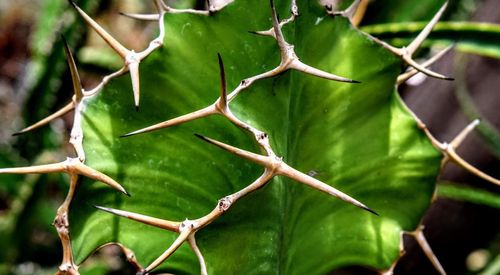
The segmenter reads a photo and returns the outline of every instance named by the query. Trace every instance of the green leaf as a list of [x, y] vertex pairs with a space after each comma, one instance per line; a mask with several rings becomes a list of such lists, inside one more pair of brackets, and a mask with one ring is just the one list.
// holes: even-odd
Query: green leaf
[[500, 130], [495, 127], [487, 118], [480, 114], [480, 112], [476, 106], [473, 99], [468, 91], [465, 72], [468, 62], [468, 58], [465, 54], [455, 55], [454, 75], [456, 76], [455, 87], [455, 92], [460, 108], [470, 121], [481, 118], [481, 122], [477, 127], [477, 131], [483, 139], [490, 150], [494, 154], [496, 158], [500, 159]]
[[393, 22], [423, 21], [431, 19], [433, 15], [432, 12], [436, 11], [443, 5], [444, 1], [428, 0], [410, 0], [402, 1], [380, 0], [370, 2], [368, 9], [363, 22], [370, 24]]
[[[374, 1], [370, 1], [367, 11], [363, 19], [363, 24], [368, 25], [386, 23], [407, 22], [424, 21], [428, 21], [433, 17], [433, 13], [437, 11], [444, 3], [444, 0], [437, 1], [435, 0], [407, 0], [403, 1], [381, 0]], [[448, 6], [442, 19], [446, 20], [457, 21], [468, 20], [481, 1], [471, 0], [455, 0], [453, 1], [448, 1]]]
[[[448, 45], [456, 42], [456, 49], [464, 52], [477, 54], [495, 58], [500, 58], [500, 25], [488, 23], [464, 22], [439, 22], [433, 29], [433, 31], [426, 40], [423, 46], [438, 45]], [[407, 45], [409, 41], [415, 37], [423, 29], [427, 22], [406, 22], [402, 23], [390, 23], [366, 26], [361, 29], [375, 36], [387, 41], [396, 46]]]
[[[281, 177], [275, 178], [265, 187], [239, 201], [223, 216], [196, 234], [198, 244], [205, 257], [209, 274], [324, 274], [335, 268], [350, 265], [360, 265], [387, 270], [399, 254], [401, 230], [414, 230], [430, 203], [441, 156], [429, 143], [405, 109], [394, 87], [401, 65], [397, 59], [351, 26], [345, 18], [329, 18], [315, 1], [302, 2], [299, 8], [301, 16], [284, 28], [285, 36], [303, 62], [332, 73], [358, 80], [361, 84], [333, 82], [293, 71], [270, 79], [258, 81], [232, 101], [230, 107], [238, 118], [269, 134], [273, 150], [292, 166], [305, 173], [313, 171], [316, 177], [366, 204], [381, 215], [376, 216], [318, 191]], [[175, 234], [95, 210], [91, 205], [101, 205], [175, 221], [198, 218], [210, 212], [220, 198], [244, 188], [258, 177], [264, 169], [195, 138], [192, 133], [198, 133], [244, 149], [259, 152], [252, 137], [220, 116], [205, 118], [167, 129], [129, 138], [118, 138], [122, 134], [208, 106], [216, 100], [220, 89], [217, 52], [223, 56], [229, 90], [233, 89], [245, 78], [270, 70], [279, 64], [279, 50], [273, 38], [252, 35], [247, 31], [270, 29], [270, 5], [264, 1], [237, 1], [220, 12], [207, 17], [184, 14], [168, 14], [165, 19], [167, 34], [164, 47], [141, 62], [141, 82], [142, 94], [140, 112], [134, 112], [130, 80], [127, 75], [112, 81], [103, 92], [86, 102], [84, 125], [87, 164], [111, 176], [123, 185], [132, 195], [129, 199], [99, 183], [84, 180], [80, 185], [70, 213], [72, 243], [76, 261], [80, 263], [101, 244], [117, 240], [134, 251], [139, 262], [146, 266], [167, 249], [175, 238]], [[194, 274], [200, 272], [194, 252], [185, 244], [157, 270], [174, 272], [178, 274]], [[277, 6], [282, 19], [289, 14], [289, 1], [278, 1]]]
[[500, 195], [495, 193], [480, 189], [448, 182], [441, 182], [438, 186], [437, 191], [438, 196], [451, 199], [469, 202], [477, 204], [480, 204], [495, 208], [500, 208]]

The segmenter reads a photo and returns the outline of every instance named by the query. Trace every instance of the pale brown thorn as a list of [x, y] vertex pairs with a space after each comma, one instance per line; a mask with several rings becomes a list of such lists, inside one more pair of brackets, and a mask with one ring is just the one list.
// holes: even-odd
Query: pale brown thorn
[[[274, 1], [270, 0], [272, 15], [273, 26], [271, 29], [264, 31], [249, 31], [250, 33], [260, 35], [273, 37], [277, 42], [280, 49], [280, 64], [275, 68], [270, 71], [263, 73], [252, 78], [257, 79], [265, 78], [277, 75], [290, 69], [294, 69], [311, 75], [331, 80], [352, 83], [360, 83], [357, 81], [353, 80], [325, 72], [305, 64], [298, 58], [294, 50], [294, 46], [286, 42], [282, 33], [281, 28], [284, 25], [295, 20], [296, 14], [295, 16], [294, 9], [298, 14], [298, 10], [294, 5], [295, 1], [292, 1], [292, 16], [289, 18], [280, 22], [277, 15], [274, 5]], [[232, 92], [229, 96], [230, 101], [234, 96]]]
[[13, 136], [15, 136], [23, 134], [30, 131], [41, 127], [47, 124], [53, 120], [58, 118], [66, 114], [72, 110], [74, 109], [74, 102], [72, 101], [59, 110], [47, 117], [34, 124], [19, 131], [13, 134]]
[[304, 73], [331, 80], [343, 82], [354, 83], [361, 83], [358, 81], [328, 73], [308, 65], [304, 63], [297, 59], [295, 59], [290, 63], [289, 67], [296, 70], [304, 72]]
[[123, 244], [119, 243], [113, 243], [121, 249], [127, 261], [135, 267], [137, 271], [143, 270], [142, 269], [142, 267], [139, 262], [138, 262], [134, 252], [130, 249], [124, 246]]
[[67, 42], [63, 35], [62, 37], [65, 53], [67, 58], [68, 64], [70, 70], [71, 78], [72, 78], [73, 90], [75, 97], [74, 99], [77, 103], [81, 101], [84, 95], [83, 94], [80, 77], [77, 69], [75, 61], [67, 43]]
[[130, 196], [130, 194], [117, 182], [110, 177], [90, 167], [85, 165], [79, 161], [72, 159], [71, 158], [70, 163], [70, 164], [68, 168], [69, 172], [74, 171], [79, 174], [106, 184], [115, 189], [123, 193], [128, 196]]
[[480, 120], [479, 119], [475, 119], [462, 130], [450, 143], [450, 147], [451, 146], [454, 148], [458, 148], [460, 145], [471, 132], [480, 124]]
[[401, 57], [406, 63], [414, 68], [419, 71], [429, 76], [434, 77], [439, 79], [448, 80], [454, 80], [453, 78], [449, 77], [443, 75], [430, 70], [421, 65], [414, 61], [410, 55], [404, 54]]
[[160, 256], [152, 263], [142, 271], [144, 275], [148, 273], [152, 270], [157, 267], [162, 263], [176, 251], [186, 240], [190, 235], [193, 232], [190, 230], [185, 230], [180, 233], [180, 234], [171, 246]]
[[354, 205], [378, 216], [379, 214], [373, 210], [357, 200], [329, 185], [297, 170], [284, 163], [283, 162], [277, 170], [277, 174], [288, 177], [298, 182], [309, 186], [313, 188], [328, 194], [336, 197], [346, 202]]
[[197, 134], [195, 134], [198, 138], [217, 146], [229, 152], [248, 160], [270, 169], [276, 174], [288, 177], [306, 185], [307, 185], [345, 201], [370, 212], [377, 215], [377, 213], [360, 202], [351, 197], [324, 183], [301, 172], [300, 172], [284, 163], [281, 159], [273, 156], [270, 157], [257, 154], [232, 146], [226, 144]]
[[287, 44], [282, 33], [276, 10], [274, 5], [274, 1], [270, 0], [271, 9], [272, 13], [272, 17], [273, 25], [274, 35], [282, 52], [285, 52], [287, 49]]
[[84, 95], [80, 79], [75, 62], [64, 36], [62, 36], [63, 44], [69, 67], [72, 80], [73, 88], [74, 95], [71, 102], [53, 114], [26, 128], [20, 131], [13, 134], [13, 136], [19, 135], [40, 127], [48, 123], [53, 120], [62, 116], [74, 109], [75, 105], [81, 101]]
[[468, 125], [452, 140], [450, 144], [444, 143], [440, 143], [438, 148], [443, 152], [444, 157], [441, 163], [442, 168], [449, 160], [454, 162], [464, 169], [481, 178], [492, 183], [500, 186], [500, 180], [492, 177], [473, 166], [463, 159], [457, 154], [455, 150], [463, 141], [474, 129], [480, 122], [478, 118]]
[[147, 21], [157, 21], [160, 19], [160, 15], [158, 14], [137, 14], [120, 12], [119, 14], [133, 19]]
[[431, 20], [418, 35], [407, 47], [407, 51], [412, 55], [414, 54], [428, 36], [443, 14], [447, 7], [449, 1], [445, 1], [445, 2]]
[[339, 15], [348, 18], [352, 23], [355, 14], [361, 2], [361, 0], [356, 0], [352, 2], [352, 3], [348, 8], [342, 11], [336, 11], [332, 12], [327, 10], [328, 13], [335, 16]]
[[127, 137], [143, 133], [150, 132], [156, 130], [173, 126], [177, 125], [194, 120], [199, 118], [208, 116], [217, 113], [213, 105], [209, 106], [191, 113], [180, 116], [160, 123], [138, 130], [125, 134], [119, 137]]
[[85, 176], [95, 180], [100, 181], [121, 192], [127, 195], [129, 195], [124, 188], [110, 177], [98, 171], [83, 164], [77, 159], [72, 158], [68, 158], [67, 160], [59, 163], [40, 165], [25, 167], [10, 168], [6, 168], [0, 169], [0, 174], [42, 174], [58, 172], [73, 173]]
[[445, 153], [449, 159], [453, 161], [460, 166], [466, 170], [479, 177], [496, 185], [500, 186], [500, 180], [492, 177], [473, 166], [459, 156], [455, 151], [453, 147], [448, 145], [445, 150]]
[[195, 235], [194, 233], [190, 235], [189, 236], [187, 240], [191, 248], [194, 252], [198, 259], [200, 266], [200, 274], [202, 275], [206, 275], [208, 274], [206, 266], [205, 260], [198, 246], [197, 245], [195, 237]]
[[[105, 40], [108, 45], [112, 48], [124, 59], [125, 65], [130, 72], [134, 97], [134, 101], [136, 109], [138, 111], [139, 101], [140, 88], [139, 81], [139, 64], [142, 58], [149, 54], [150, 52], [162, 43], [155, 40], [152, 41], [158, 42], [152, 44], [148, 49], [140, 53], [136, 53], [132, 50], [128, 50], [107, 32], [96, 22], [90, 17], [74, 3], [70, 0], [70, 2], [89, 25]], [[160, 14], [160, 19], [162, 18], [162, 14]]]
[[174, 232], [179, 232], [179, 227], [181, 223], [179, 222], [175, 222], [156, 218], [140, 214], [130, 212], [121, 210], [114, 209], [106, 207], [98, 206], [93, 206], [98, 209], [118, 216], [124, 217], [128, 219], [140, 222], [149, 225], [168, 230]]
[[431, 262], [438, 272], [442, 275], [446, 275], [446, 273], [444, 269], [437, 258], [434, 254], [432, 250], [423, 233], [423, 226], [421, 226], [415, 231], [410, 233], [415, 239], [421, 248], [424, 253]]
[[105, 30], [96, 22], [82, 10], [72, 1], [70, 0], [69, 1], [82, 17], [90, 26], [93, 29], [105, 40], [107, 44], [113, 48], [122, 58], [126, 58], [126, 57], [129, 52], [129, 50], [122, 45]]
[[[494, 178], [488, 175], [471, 165], [460, 157], [455, 151], [454, 147], [446, 143], [442, 143], [435, 138], [432, 134], [427, 127], [405, 103], [404, 107], [410, 114], [414, 119], [419, 127], [425, 134], [433, 146], [440, 151], [444, 156], [441, 164], [442, 168], [449, 160], [455, 161], [454, 162], [464, 169], [481, 178], [492, 183], [500, 186], [500, 180]], [[457, 136], [462, 136], [462, 133], [467, 133], [471, 131], [467, 127]], [[469, 126], [478, 123], [473, 121]], [[460, 137], [457, 141], [464, 138]]]
[[133, 91], [134, 99], [136, 110], [138, 109], [140, 98], [140, 90], [139, 69], [139, 61], [137, 60], [128, 64], [129, 71], [130, 73]]
[[122, 135], [121, 137], [127, 137], [156, 130], [165, 128], [177, 125], [184, 123], [203, 117], [219, 113], [220, 114], [225, 114], [229, 116], [227, 94], [226, 82], [223, 62], [219, 53], [218, 58], [220, 71], [221, 85], [221, 95], [219, 99], [214, 104], [199, 110], [177, 117], [154, 125]]
[[447, 1], [445, 3], [431, 20], [417, 36], [407, 47], [397, 48], [388, 44], [389, 43], [384, 42], [379, 39], [369, 35], [367, 36], [375, 42], [379, 44], [397, 56], [403, 59], [403, 61], [417, 70], [425, 74], [439, 79], [448, 80], [454, 80], [454, 79], [432, 71], [419, 64], [412, 59], [412, 55], [415, 53], [418, 48], [429, 34], [440, 18], [447, 6]]
[[[296, 55], [294, 50], [294, 46], [287, 43], [283, 35], [274, 4], [273, 0], [270, 0], [272, 13], [273, 28], [271, 33], [267, 35], [273, 36], [276, 40], [279, 46], [281, 53], [281, 60], [280, 67], [283, 71], [293, 69], [315, 76], [327, 79], [332, 80], [351, 83], [360, 83], [357, 81], [335, 75], [330, 73], [325, 72], [303, 63], [299, 59]], [[266, 33], [267, 32], [255, 32], [258, 34], [266, 35]]]
[[[421, 66], [426, 68], [430, 66], [439, 60], [455, 46], [454, 44], [453, 44], [440, 51], [429, 59], [422, 63]], [[419, 72], [419, 71], [413, 68], [412, 69], [398, 76], [397, 81], [397, 85], [401, 85], [402, 84], [415, 75]]]
[[360, 4], [357, 8], [351, 20], [353, 26], [358, 27], [362, 21], [365, 15], [369, 4], [369, 0], [361, 0]]
[[48, 164], [32, 166], [27, 167], [5, 168], [0, 169], [0, 174], [42, 174], [58, 172], [65, 172], [66, 170], [66, 165], [65, 161], [60, 163]]
[[201, 139], [218, 147], [238, 156], [256, 163], [260, 165], [265, 167], [269, 166], [270, 161], [269, 157], [264, 156], [244, 150], [218, 141], [198, 134], [195, 134], [195, 136]]
[[218, 52], [218, 60], [220, 73], [221, 87], [221, 95], [217, 103], [216, 104], [222, 113], [223, 112], [228, 109], [227, 108], [228, 103], [227, 100], [227, 86], [223, 61], [220, 54]]
[[411, 55], [408, 50], [404, 47], [400, 49], [393, 46], [375, 37], [368, 35], [370, 39], [383, 47], [388, 50], [395, 55], [403, 59], [407, 64], [411, 66], [418, 71], [430, 76], [439, 78], [440, 79], [449, 80], [453, 80], [453, 78], [450, 78], [434, 72], [430, 70], [427, 69], [413, 60]]
[[132, 265], [133, 265], [135, 269], [139, 272], [142, 270], [142, 267], [139, 262], [138, 262], [134, 252], [133, 251], [122, 244], [118, 242], [109, 242], [100, 246], [94, 250], [94, 252], [100, 250], [104, 248], [112, 245], [116, 246], [121, 250], [124, 255], [126, 260]]

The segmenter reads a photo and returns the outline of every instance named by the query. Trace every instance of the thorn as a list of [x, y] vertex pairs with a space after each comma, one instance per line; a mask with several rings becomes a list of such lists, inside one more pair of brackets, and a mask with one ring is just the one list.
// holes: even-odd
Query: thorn
[[445, 2], [438, 11], [424, 28], [414, 40], [408, 45], [407, 49], [411, 56], [412, 55], [413, 55], [423, 42], [428, 36], [434, 27], [438, 22], [440, 18], [446, 9], [447, 5], [448, 5], [448, 1], [445, 1]]
[[281, 51], [282, 51], [282, 54], [286, 52], [287, 50], [286, 44], [287, 44], [282, 33], [279, 23], [280, 22], [274, 5], [274, 1], [270, 0], [273, 24], [274, 36], [277, 41]]
[[360, 0], [356, 0], [345, 10], [345, 15], [350, 19], [348, 20], [352, 21], [361, 1]]
[[430, 70], [422, 66], [412, 59], [411, 55], [403, 54], [401, 57], [406, 63], [414, 68], [420, 72], [432, 77], [444, 80], [448, 80], [450, 81], [454, 80], [453, 78], [449, 77], [443, 75]]
[[423, 226], [420, 226], [417, 230], [411, 233], [412, 234], [424, 253], [431, 262], [438, 272], [442, 275], [446, 275], [446, 273], [444, 269], [435, 255], [430, 246], [423, 233]]
[[125, 58], [129, 52], [129, 50], [127, 49], [122, 45], [105, 30], [96, 22], [82, 10], [72, 1], [70, 0], [69, 1], [71, 4], [77, 11], [91, 28], [95, 30], [101, 38], [103, 38], [108, 45], [112, 48], [123, 58]]
[[358, 81], [354, 80], [335, 75], [318, 69], [308, 65], [302, 62], [297, 59], [295, 59], [289, 64], [290, 68], [299, 71], [318, 77], [336, 81], [352, 83], [361, 83]]
[[[420, 65], [426, 68], [430, 66], [439, 60], [455, 46], [455, 43], [440, 51], [429, 59]], [[397, 84], [400, 85], [405, 82], [419, 72], [419, 71], [413, 68], [411, 70], [398, 76], [397, 80]]]
[[122, 217], [149, 225], [160, 228], [175, 232], [179, 232], [179, 226], [181, 223], [156, 218], [152, 217], [131, 212], [116, 209], [100, 206], [93, 205], [94, 207], [102, 211], [106, 212]]
[[219, 68], [220, 72], [221, 88], [221, 93], [220, 98], [218, 104], [220, 106], [217, 106], [223, 110], [226, 108], [227, 108], [227, 86], [223, 61], [221, 57], [220, 53], [217, 53], [218, 57]]
[[86, 165], [81, 163], [80, 161], [71, 159], [68, 164], [69, 170], [73, 169], [79, 174], [106, 184], [115, 189], [129, 196], [128, 192], [126, 191], [124, 187], [120, 185], [120, 184], [110, 177]]
[[202, 275], [206, 275], [208, 274], [204, 257], [196, 242], [195, 234], [194, 233], [188, 237], [187, 241], [191, 248], [195, 253], [198, 259], [200, 266], [200, 274]]
[[184, 242], [191, 235], [192, 231], [190, 230], [185, 230], [187, 231], [183, 231], [169, 248], [144, 270], [146, 273], [151, 271], [152, 270], [157, 267], [173, 254]]
[[120, 15], [133, 19], [147, 21], [157, 21], [160, 19], [160, 15], [158, 14], [136, 14], [121, 12], [119, 12]]
[[74, 102], [72, 101], [59, 110], [45, 118], [32, 125], [25, 128], [17, 132], [12, 134], [13, 136], [17, 136], [28, 132], [41, 127], [45, 125], [53, 120], [58, 118], [66, 114], [72, 110], [74, 109]]
[[386, 43], [375, 37], [370, 37], [374, 42], [382, 46], [397, 56], [403, 59], [403, 61], [417, 70], [429, 76], [445, 80], [454, 80], [453, 78], [442, 75], [438, 73], [432, 71], [419, 64], [411, 58], [412, 56], [418, 48], [423, 42], [427, 37], [439, 20], [441, 16], [446, 8], [448, 2], [446, 1], [444, 4], [431, 20], [417, 36], [407, 47], [397, 48]]
[[267, 31], [246, 31], [249, 33], [260, 36], [270, 36], [274, 37], [273, 29], [271, 29]]
[[204, 108], [169, 120], [162, 122], [156, 124], [145, 128], [128, 133], [120, 136], [122, 138], [131, 136], [152, 131], [161, 129], [166, 128], [188, 122], [199, 118], [208, 116], [217, 113], [213, 105]]
[[485, 173], [473, 166], [463, 159], [457, 154], [452, 146], [448, 146], [444, 153], [449, 159], [453, 161], [461, 167], [473, 174], [487, 181], [496, 185], [500, 186], [500, 180], [493, 177]]
[[450, 143], [450, 146], [453, 146], [453, 148], [457, 148], [474, 129], [480, 124], [480, 120], [479, 119], [475, 119], [464, 128]]
[[49, 164], [30, 166], [26, 167], [4, 168], [0, 169], [0, 174], [43, 174], [57, 172], [64, 172], [66, 168], [65, 165], [65, 161], [60, 163]]
[[280, 175], [285, 176], [298, 182], [309, 186], [315, 189], [336, 197], [344, 201], [360, 208], [378, 216], [379, 214], [364, 204], [355, 199], [350, 196], [327, 184], [321, 181], [301, 172], [290, 166], [285, 163], [281, 163], [281, 165], [277, 169], [277, 174]]
[[73, 159], [69, 158], [65, 161], [57, 163], [40, 165], [25, 167], [10, 168], [6, 168], [0, 169], [0, 174], [43, 174], [57, 172], [64, 172], [70, 174], [77, 174], [82, 175], [95, 180], [100, 181], [121, 192], [125, 194], [128, 194], [126, 190], [118, 183], [108, 176], [100, 172], [81, 163], [78, 159]]
[[268, 157], [264, 156], [251, 152], [232, 146], [204, 136], [196, 133], [194, 135], [204, 141], [214, 145], [231, 153], [241, 157], [243, 158], [254, 162], [265, 167], [269, 166], [272, 160]]
[[193, 134], [200, 139], [210, 143], [210, 140], [204, 136], [196, 133]]
[[84, 95], [82, 89], [81, 82], [75, 61], [65, 38], [63, 35], [61, 35], [68, 64], [68, 68], [69, 67], [72, 80], [73, 87], [73, 91], [75, 96], [75, 100], [76, 102], [80, 102]]
[[131, 60], [127, 60], [127, 61], [130, 74], [131, 78], [133, 93], [134, 97], [134, 101], [136, 108], [138, 108], [140, 99], [140, 89], [139, 68], [139, 60], [135, 58], [134, 54], [126, 56], [128, 57], [126, 58]]
[[196, 133], [194, 135], [202, 140], [212, 144], [243, 158], [267, 168], [279, 175], [285, 176], [333, 196], [352, 204], [378, 216], [378, 213], [373, 210], [362, 203], [329, 185], [305, 174], [289, 166], [285, 163], [275, 157], [264, 156], [247, 151], [215, 140]]

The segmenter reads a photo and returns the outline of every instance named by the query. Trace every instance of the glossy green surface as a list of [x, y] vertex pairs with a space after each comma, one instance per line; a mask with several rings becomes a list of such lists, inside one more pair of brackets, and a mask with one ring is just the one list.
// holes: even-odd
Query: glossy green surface
[[[290, 71], [274, 78], [258, 81], [232, 102], [230, 107], [239, 118], [268, 133], [274, 150], [289, 164], [305, 173], [313, 171], [317, 178], [356, 198], [378, 212], [377, 216], [293, 181], [278, 177], [262, 189], [240, 200], [224, 216], [196, 234], [210, 274], [324, 274], [341, 266], [358, 265], [387, 269], [398, 255], [401, 230], [413, 230], [429, 205], [439, 167], [439, 153], [431, 146], [402, 106], [394, 86], [402, 64], [390, 54], [351, 27], [346, 19], [326, 17], [323, 10], [313, 0], [299, 6], [300, 18], [284, 28], [286, 40], [295, 45], [296, 54], [306, 63], [332, 73], [358, 80], [361, 84], [338, 83]], [[119, 241], [134, 251], [139, 262], [145, 267], [170, 246], [177, 234], [97, 211], [92, 205], [111, 207], [175, 221], [198, 218], [213, 210], [218, 199], [249, 185], [264, 169], [195, 138], [192, 133], [199, 133], [232, 145], [259, 152], [252, 137], [219, 116], [205, 118], [160, 131], [127, 138], [118, 138], [122, 134], [205, 107], [217, 99], [219, 91], [218, 51], [224, 59], [229, 90], [234, 89], [242, 79], [274, 68], [279, 62], [278, 47], [272, 38], [252, 35], [246, 31], [270, 29], [271, 23], [268, 1], [237, 1], [211, 17], [180, 14], [167, 15], [165, 46], [141, 63], [141, 104], [139, 112], [135, 113], [129, 75], [113, 80], [99, 96], [88, 101], [84, 117], [85, 145], [87, 164], [111, 176], [123, 185], [132, 195], [130, 199], [102, 184], [86, 180], [79, 187], [70, 215], [72, 242], [76, 260], [79, 264], [99, 245], [112, 241]], [[198, 274], [199, 268], [194, 252], [185, 244], [157, 270], [170, 271], [179, 274]], [[278, 1], [277, 6], [282, 19], [288, 16], [288, 1]]]

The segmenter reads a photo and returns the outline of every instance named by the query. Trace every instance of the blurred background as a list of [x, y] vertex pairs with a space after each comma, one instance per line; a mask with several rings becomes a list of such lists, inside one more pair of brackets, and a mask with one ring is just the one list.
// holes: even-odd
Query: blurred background
[[[53, 113], [70, 101], [72, 85], [63, 50], [61, 35], [65, 36], [74, 53], [81, 75], [84, 88], [90, 89], [100, 82], [101, 77], [119, 68], [122, 62], [94, 32], [90, 32], [65, 1], [41, 0], [0, 1], [0, 167], [11, 167], [60, 161], [73, 152], [68, 144], [72, 113], [41, 128], [21, 136], [11, 136], [17, 131]], [[441, 141], [451, 141], [469, 122], [478, 117], [482, 119], [481, 125], [463, 144], [458, 151], [467, 161], [496, 178], [500, 177], [500, 59], [453, 51], [433, 66], [433, 70], [456, 78], [453, 82], [430, 79], [419, 75], [401, 89], [401, 96], [428, 126], [433, 134]], [[461, 168], [448, 164], [439, 179], [437, 198], [424, 219], [426, 237], [448, 274], [500, 274], [500, 188], [477, 178]], [[60, 243], [52, 223], [57, 208], [62, 202], [66, 193], [68, 179], [65, 175], [4, 176], [0, 177], [0, 274], [53, 274], [60, 263], [61, 255]], [[120, 15], [119, 11], [134, 12], [155, 11], [151, 1], [124, 0], [120, 1], [80, 0], [77, 4], [94, 18], [130, 49], [142, 49], [157, 31], [155, 24], [131, 20]], [[443, 2], [434, 0], [404, 1], [371, 0], [360, 26], [384, 23], [428, 20]], [[497, 0], [452, 0], [443, 20], [488, 22], [500, 24], [500, 7]], [[84, 263], [80, 271], [84, 274], [134, 274], [133, 268], [126, 262], [119, 249], [111, 247], [100, 251]], [[406, 254], [396, 267], [395, 274], [438, 274], [412, 238], [405, 238]], [[167, 1], [171, 6], [204, 8], [204, 1]], [[354, 266], [331, 274], [372, 274], [369, 270]], [[420, 52], [423, 58], [433, 52], [431, 48]]]

